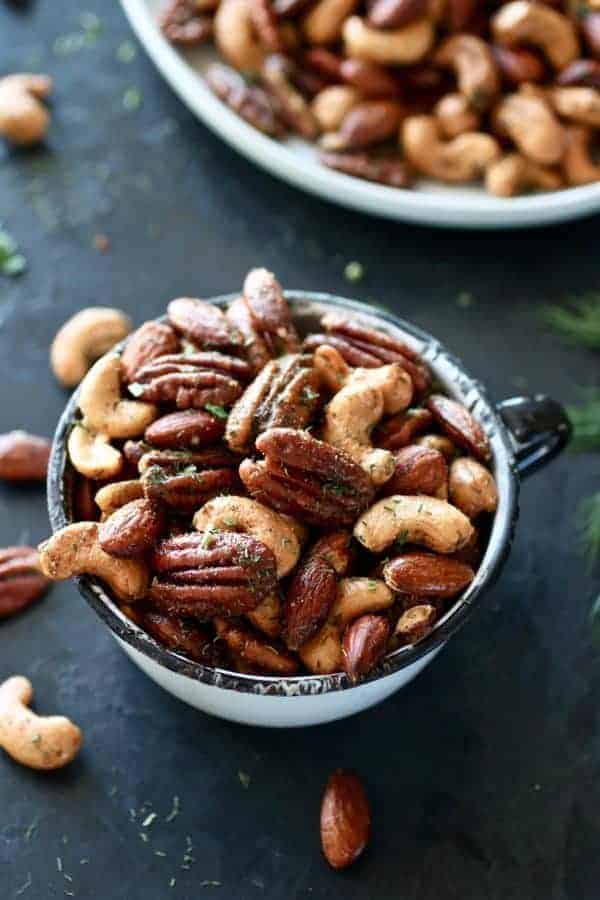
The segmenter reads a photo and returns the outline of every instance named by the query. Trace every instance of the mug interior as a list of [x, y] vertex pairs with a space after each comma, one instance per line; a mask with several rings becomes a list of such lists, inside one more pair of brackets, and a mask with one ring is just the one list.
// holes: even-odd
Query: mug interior
[[[286, 291], [285, 295], [291, 306], [295, 324], [301, 335], [320, 330], [319, 321], [324, 313], [334, 308], [359, 316], [370, 324], [405, 342], [421, 356], [448, 395], [463, 403], [481, 424], [489, 438], [493, 459], [491, 467], [498, 487], [499, 504], [491, 525], [485, 554], [473, 582], [436, 623], [431, 632], [417, 644], [401, 647], [389, 653], [363, 681], [371, 681], [391, 674], [433, 652], [464, 624], [474, 608], [478, 597], [496, 578], [509, 552], [518, 513], [518, 479], [515, 468], [510, 436], [481, 384], [466, 372], [461, 362], [451, 354], [432, 336], [385, 310], [375, 309], [359, 302], [315, 292]], [[114, 634], [161, 665], [187, 677], [223, 688], [258, 694], [290, 696], [322, 693], [354, 688], [345, 673], [322, 675], [311, 674], [285, 677], [242, 674], [193, 662], [160, 644], [124, 614], [97, 578], [82, 576], [77, 579], [80, 591]], [[51, 454], [48, 476], [48, 502], [51, 525], [55, 531], [73, 522], [73, 493], [75, 474], [66, 453], [66, 442], [71, 425], [77, 414], [78, 389], [70, 399], [58, 423]], [[224, 306], [236, 298], [237, 293], [210, 299], [213, 304]]]

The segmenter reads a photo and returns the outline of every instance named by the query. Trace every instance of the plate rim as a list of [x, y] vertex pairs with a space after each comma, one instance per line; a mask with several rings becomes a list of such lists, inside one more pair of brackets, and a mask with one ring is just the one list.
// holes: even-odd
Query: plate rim
[[285, 144], [259, 132], [234, 113], [213, 94], [185, 57], [164, 38], [148, 10], [148, 0], [119, 0], [124, 12], [137, 37], [156, 67], [175, 93], [202, 122], [237, 151], [261, 168], [301, 190], [348, 208], [395, 220], [444, 227], [503, 229], [549, 225], [600, 212], [600, 183], [568, 188], [550, 193], [507, 199], [475, 193], [459, 197], [449, 192], [410, 191], [363, 181], [326, 168], [313, 160], [301, 158]]

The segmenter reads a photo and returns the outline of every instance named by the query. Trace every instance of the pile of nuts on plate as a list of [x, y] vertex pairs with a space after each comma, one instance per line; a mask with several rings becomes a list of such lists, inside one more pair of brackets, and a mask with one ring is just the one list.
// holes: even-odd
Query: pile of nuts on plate
[[488, 192], [503, 197], [600, 181], [597, 140], [600, 135], [600, 0], [569, 0], [486, 2], [475, 0], [185, 0], [168, 0], [159, 17], [163, 32], [175, 45], [192, 46], [212, 40], [225, 63], [210, 64], [205, 75], [212, 90], [239, 115], [267, 135], [280, 138], [291, 132], [318, 143], [321, 161], [328, 167], [353, 176], [397, 187], [409, 187], [418, 175], [455, 184], [484, 180]]
[[[112, 351], [98, 358], [81, 381], [78, 413], [68, 436], [68, 455], [76, 473], [74, 522], [55, 534], [39, 548], [42, 573], [53, 580], [87, 573], [102, 579], [125, 613], [160, 643], [191, 660], [244, 673], [286, 676], [345, 672], [353, 682], [367, 676], [390, 650], [420, 641], [473, 580], [485, 546], [487, 525], [498, 504], [489, 444], [482, 427], [462, 405], [440, 392], [419, 356], [401, 340], [335, 307], [321, 317], [321, 332], [300, 336], [279, 283], [269, 271], [255, 268], [246, 277], [242, 294], [225, 310], [198, 299], [180, 298], [169, 303], [166, 321], [148, 321], [129, 337], [121, 354]], [[64, 384], [75, 384], [94, 359], [130, 330], [130, 322], [117, 310], [91, 309], [78, 314], [57, 334], [52, 351], [53, 368]]]

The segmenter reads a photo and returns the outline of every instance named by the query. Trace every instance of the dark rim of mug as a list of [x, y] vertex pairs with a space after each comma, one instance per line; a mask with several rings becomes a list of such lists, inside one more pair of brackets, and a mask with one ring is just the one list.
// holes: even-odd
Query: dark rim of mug
[[[420, 662], [424, 665], [426, 657], [443, 646], [468, 620], [483, 592], [495, 582], [509, 553], [518, 516], [519, 479], [515, 468], [511, 440], [505, 426], [482, 385], [466, 372], [461, 361], [445, 349], [434, 337], [391, 313], [359, 302], [322, 293], [288, 290], [284, 295], [298, 311], [310, 312], [310, 307], [337, 307], [368, 317], [402, 332], [422, 344], [421, 355], [439, 377], [448, 392], [460, 398], [477, 417], [490, 439], [500, 500], [484, 558], [471, 585], [437, 623], [429, 634], [416, 644], [402, 647], [388, 654], [375, 669], [357, 685], [352, 684], [345, 673], [321, 675], [307, 674], [289, 677], [242, 674], [193, 662], [160, 644], [125, 615], [111, 598], [100, 581], [94, 577], [82, 576], [76, 579], [80, 592], [115, 636], [154, 662], [176, 673], [210, 686], [252, 694], [285, 697], [315, 695], [344, 690], [360, 689], [363, 684], [392, 675], [402, 669]], [[70, 524], [71, 495], [66, 440], [77, 409], [78, 390], [74, 392], [62, 414], [55, 433], [48, 473], [48, 509], [53, 532]], [[232, 294], [213, 298], [209, 301], [220, 306], [226, 305], [239, 295]]]

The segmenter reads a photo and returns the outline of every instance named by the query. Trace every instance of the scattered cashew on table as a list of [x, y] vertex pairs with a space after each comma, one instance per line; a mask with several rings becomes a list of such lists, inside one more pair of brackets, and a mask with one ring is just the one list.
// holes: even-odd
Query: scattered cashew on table
[[[342, 173], [405, 189], [421, 176], [454, 185], [480, 180], [489, 193], [501, 198], [599, 182], [597, 153], [600, 134], [600, 10], [596, 0], [575, 4], [566, 0], [512, 0], [492, 6], [453, 0], [216, 0], [216, 13], [203, 8], [197, 44], [212, 39], [225, 64], [208, 66], [207, 82], [221, 100], [257, 129], [275, 139], [295, 134], [319, 145], [321, 163]], [[189, 43], [177, 37], [177, 21], [187, 3], [165, 0], [159, 21], [166, 37], [174, 43]], [[585, 133], [568, 134], [571, 125], [585, 127]], [[199, 15], [190, 0], [188, 16]]]

